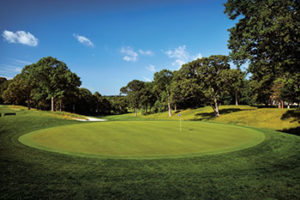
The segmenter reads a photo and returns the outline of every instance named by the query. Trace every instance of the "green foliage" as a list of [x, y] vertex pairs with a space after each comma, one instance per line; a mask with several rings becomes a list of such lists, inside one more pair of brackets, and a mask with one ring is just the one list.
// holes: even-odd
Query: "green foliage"
[[[256, 102], [268, 104], [270, 96], [272, 95], [272, 87], [277, 83], [273, 83], [276, 79], [281, 78], [283, 74], [288, 73], [299, 77], [300, 71], [300, 61], [299, 57], [300, 53], [299, 45], [300, 31], [300, 11], [299, 2], [294, 0], [246, 0], [242, 1], [238, 0], [228, 0], [225, 4], [225, 11], [231, 20], [238, 20], [234, 27], [229, 29], [230, 35], [228, 46], [231, 51], [230, 56], [238, 66], [248, 61], [250, 62], [248, 70], [252, 75], [250, 83], [254, 96]], [[284, 83], [285, 91], [292, 89], [291, 92], [297, 90], [297, 82], [291, 81]], [[294, 96], [299, 95], [294, 92]], [[285, 95], [291, 96], [289, 93]], [[291, 84], [293, 82], [293, 87]]]
[[137, 109], [139, 108], [142, 94], [142, 90], [144, 89], [145, 85], [144, 81], [134, 80], [130, 82], [126, 86], [120, 89], [120, 92], [124, 94], [127, 94], [127, 98], [130, 106], [135, 109], [135, 112], [137, 116]]
[[207, 58], [198, 59], [185, 65], [191, 65], [195, 70], [199, 85], [203, 94], [205, 104], [213, 105], [212, 106], [217, 117], [219, 115], [219, 99], [223, 98], [227, 94], [229, 93], [229, 89], [227, 85], [229, 76], [228, 77], [230, 67], [229, 63], [229, 59], [227, 56], [219, 55], [214, 55]]

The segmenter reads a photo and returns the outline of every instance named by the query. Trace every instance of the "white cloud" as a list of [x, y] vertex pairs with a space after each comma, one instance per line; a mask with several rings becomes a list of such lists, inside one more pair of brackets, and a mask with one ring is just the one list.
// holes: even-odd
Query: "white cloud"
[[73, 34], [73, 35], [77, 40], [79, 42], [82, 44], [90, 47], [94, 47], [94, 45], [91, 40], [86, 37], [76, 34]]
[[0, 74], [0, 77], [3, 77], [7, 79], [8, 80], [12, 80], [14, 78]]
[[148, 65], [150, 66], [146, 67], [146, 69], [152, 72], [156, 72], [156, 69], [154, 65]]
[[175, 59], [175, 60], [172, 64], [173, 66], [177, 66], [179, 68], [184, 64], [188, 62], [202, 57], [202, 56], [199, 52], [198, 54], [194, 56], [190, 54], [190, 53], [186, 51], [186, 46], [184, 45], [178, 47], [173, 50], [169, 50], [165, 51], [165, 54], [170, 58]]
[[147, 82], [151, 82], [152, 80], [146, 77], [143, 77], [143, 79]]
[[37, 46], [38, 44], [38, 39], [33, 35], [29, 32], [26, 33], [25, 31], [16, 31], [15, 33], [7, 30], [5, 30], [2, 34], [3, 38], [10, 43], [18, 43], [30, 46]]
[[149, 50], [145, 50], [145, 51], [141, 49], [138, 51], [141, 55], [147, 55], [151, 56], [155, 54], [153, 52]]
[[134, 51], [131, 47], [122, 47], [121, 49], [121, 53], [124, 54], [125, 54], [123, 58], [123, 60], [127, 61], [128, 62], [136, 62], [138, 59], [138, 53]]

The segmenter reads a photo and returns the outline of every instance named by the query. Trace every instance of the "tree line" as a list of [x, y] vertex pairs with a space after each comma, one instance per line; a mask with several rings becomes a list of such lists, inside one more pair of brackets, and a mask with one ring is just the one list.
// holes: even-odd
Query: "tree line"
[[3, 103], [19, 105], [26, 105], [30, 109], [32, 107], [43, 110], [60, 111], [68, 111], [81, 114], [92, 115], [119, 114], [127, 112], [127, 105], [124, 97], [104, 97], [98, 92], [93, 93], [85, 88], [80, 88], [81, 83], [80, 78], [75, 73], [71, 72], [65, 63], [52, 57], [46, 57], [41, 59], [36, 63], [24, 67], [21, 73], [16, 75], [12, 80], [7, 80], [3, 77], [0, 77], [0, 103]]
[[[263, 105], [277, 105], [282, 108], [285, 104], [289, 107], [295, 103], [299, 105], [300, 99], [300, 16], [299, 2], [294, 0], [229, 0], [224, 4], [226, 13], [231, 20], [237, 20], [235, 26], [229, 29], [230, 36], [228, 42], [228, 46], [231, 51], [229, 56], [217, 55], [213, 55], [207, 58], [202, 58], [183, 65], [180, 70], [176, 71], [163, 70], [154, 74], [154, 80], [150, 83], [143, 83], [142, 81], [134, 80], [128, 83], [125, 87], [121, 88], [121, 93], [127, 94], [129, 105], [135, 110], [140, 107], [147, 111], [147, 107], [154, 108], [154, 112], [168, 110], [171, 117], [171, 109], [195, 107], [206, 105], [211, 105], [214, 111], [216, 116], [219, 116], [219, 104], [238, 103], [239, 100], [244, 104], [252, 105], [256, 104]], [[246, 63], [249, 65], [245, 72], [240, 71], [241, 66]], [[237, 69], [230, 69], [229, 61], [235, 64]], [[152, 93], [147, 99], [147, 93]]]
[[[66, 64], [51, 57], [43, 58], [35, 64], [25, 66], [21, 73], [12, 80], [0, 79], [1, 102], [13, 104], [27, 104], [29, 108], [33, 106], [40, 109], [63, 110], [86, 114], [101, 114], [124, 113], [131, 109], [137, 114], [139, 109], [144, 113], [168, 111], [170, 117], [173, 110], [198, 107], [207, 105], [211, 106], [216, 116], [219, 116], [219, 104], [272, 105], [276, 105], [281, 108], [285, 105], [299, 104], [300, 100], [300, 12], [298, 0], [229, 0], [224, 4], [226, 13], [231, 20], [237, 20], [235, 26], [229, 29], [228, 47], [231, 51], [229, 55], [213, 55], [184, 64], [178, 71], [172, 71], [165, 69], [155, 73], [152, 83], [138, 80], [131, 81], [125, 86], [120, 89], [120, 96], [110, 97], [103, 97], [97, 92], [93, 94], [87, 89], [81, 87], [80, 78], [69, 70]], [[247, 70], [241, 71], [241, 65], [248, 63]], [[230, 67], [233, 62], [235, 69]]]

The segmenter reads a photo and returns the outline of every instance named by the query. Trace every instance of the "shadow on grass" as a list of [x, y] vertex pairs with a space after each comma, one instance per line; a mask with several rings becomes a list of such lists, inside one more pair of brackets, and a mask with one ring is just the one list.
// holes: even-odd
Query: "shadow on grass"
[[292, 128], [280, 130], [278, 131], [282, 132], [287, 133], [295, 135], [300, 136], [300, 127], [294, 127], [296, 128]]
[[[199, 113], [195, 114], [196, 118], [192, 120], [196, 121], [209, 120], [215, 118], [215, 113], [213, 112], [208, 112], [206, 113]], [[228, 114], [230, 113], [242, 111], [250, 110], [252, 109], [247, 109], [233, 108], [230, 108], [226, 109], [221, 109], [220, 111], [220, 115], [224, 114]]]
[[292, 121], [290, 122], [294, 122], [298, 121], [299, 124], [300, 122], [300, 110], [289, 110], [281, 116], [281, 120], [287, 120], [291, 118], [293, 119], [291, 119]]

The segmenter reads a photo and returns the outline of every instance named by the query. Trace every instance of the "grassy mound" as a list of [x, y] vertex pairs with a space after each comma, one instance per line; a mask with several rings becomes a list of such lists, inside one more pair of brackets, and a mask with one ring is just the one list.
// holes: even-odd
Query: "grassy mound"
[[[257, 129], [267, 136], [263, 142], [253, 147], [228, 153], [171, 159], [135, 160], [89, 158], [55, 153], [29, 147], [19, 142], [18, 138], [27, 133], [47, 128], [84, 123], [56, 117], [54, 113], [51, 117], [45, 112], [16, 110], [17, 116], [0, 117], [0, 199], [300, 199], [300, 137], [265, 129]], [[4, 109], [0, 106], [0, 112]]]
[[268, 128], [268, 129], [284, 131], [288, 132], [289, 129], [294, 129], [300, 126], [300, 110], [291, 109], [289, 110], [285, 109], [271, 108], [260, 108], [248, 106], [237, 106], [228, 105], [224, 106], [220, 106], [220, 117], [216, 118], [212, 110], [209, 106], [196, 109], [192, 109], [182, 110], [177, 113], [173, 112], [172, 118], [168, 116], [168, 112], [165, 112], [147, 115], [138, 115], [138, 118], [135, 118], [134, 114], [132, 113], [122, 115], [110, 116], [105, 117], [106, 119], [111, 120], [175, 120], [179, 119], [177, 115], [179, 112], [183, 120], [204, 121], [208, 121], [237, 124], [264, 128]]
[[174, 121], [134, 121], [132, 122], [115, 122], [95, 123], [72, 125], [40, 130], [21, 136], [19, 140], [23, 143], [30, 146], [47, 150], [75, 155], [104, 157], [125, 158], [138, 158], [173, 157], [220, 153], [246, 148], [255, 145], [264, 140], [264, 135], [257, 131], [252, 129], [230, 125], [200, 122], [184, 122], [181, 133], [179, 127], [179, 123]]

